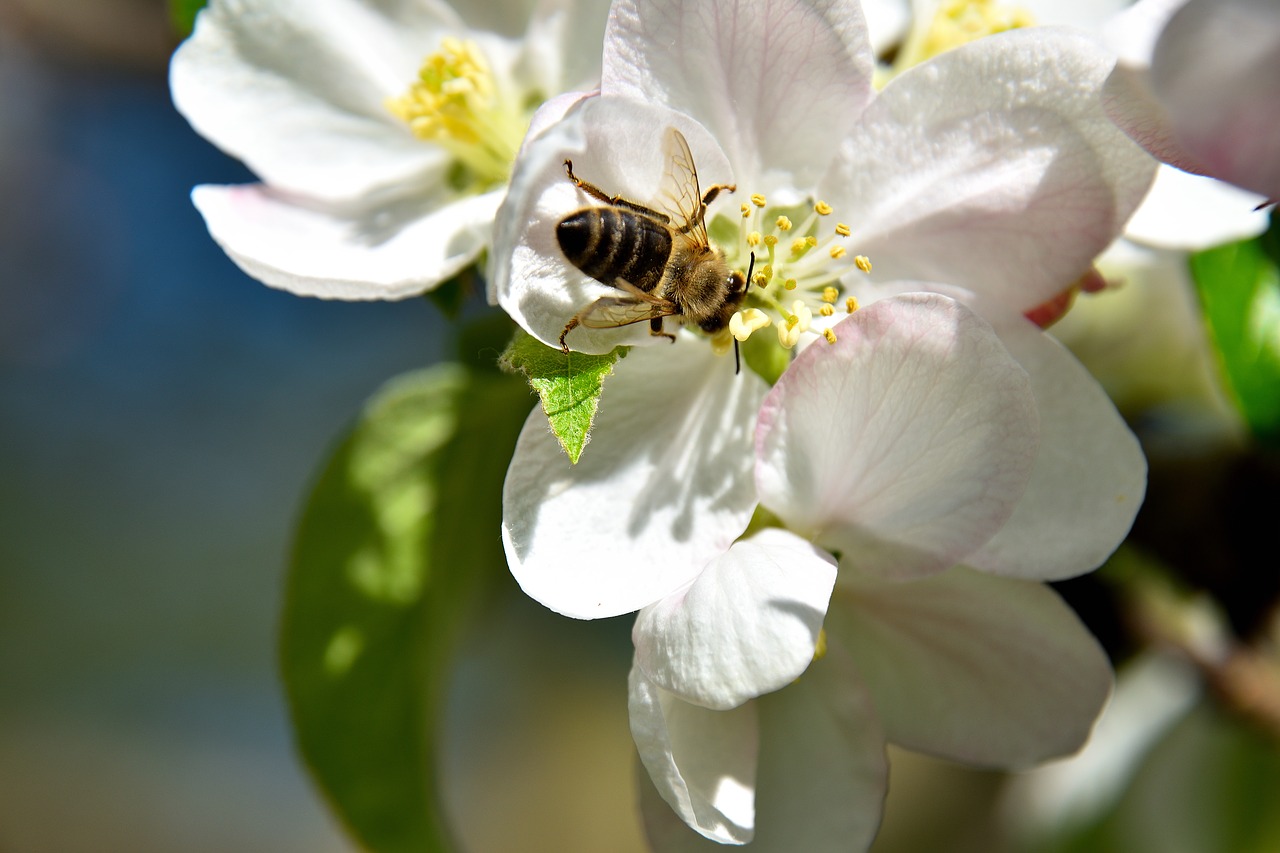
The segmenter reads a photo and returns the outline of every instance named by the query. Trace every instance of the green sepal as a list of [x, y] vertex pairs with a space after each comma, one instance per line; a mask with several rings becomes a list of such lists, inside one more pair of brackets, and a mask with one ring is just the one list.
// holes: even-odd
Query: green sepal
[[605, 378], [612, 373], [615, 362], [627, 352], [627, 347], [618, 347], [606, 355], [591, 355], [574, 352], [566, 353], [545, 345], [526, 333], [518, 331], [499, 361], [506, 370], [523, 374], [531, 386], [538, 394], [553, 431], [571, 462], [576, 464], [588, 440]]
[[292, 551], [280, 639], [280, 662], [297, 748], [332, 809], [362, 848], [379, 853], [415, 853], [455, 850], [445, 821], [436, 777], [437, 735], [453, 653], [461, 632], [474, 622], [476, 609], [506, 566], [499, 535], [502, 484], [515, 441], [530, 406], [527, 388], [513, 377], [447, 365], [393, 379], [370, 403], [358, 424], [328, 462], [305, 507]]
[[1280, 273], [1265, 249], [1263, 239], [1228, 244], [1191, 255], [1190, 266], [1210, 335], [1218, 354], [1225, 378], [1239, 409], [1254, 436], [1269, 446], [1280, 446]]

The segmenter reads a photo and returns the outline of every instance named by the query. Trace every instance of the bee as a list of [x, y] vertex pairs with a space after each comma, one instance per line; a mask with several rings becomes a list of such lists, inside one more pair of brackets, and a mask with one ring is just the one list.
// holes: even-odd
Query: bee
[[577, 326], [606, 329], [650, 321], [650, 334], [675, 340], [675, 335], [663, 331], [663, 318], [672, 316], [712, 334], [724, 330], [746, 296], [747, 278], [738, 270], [730, 270], [721, 251], [709, 242], [705, 222], [706, 207], [722, 192], [733, 192], [737, 186], [716, 184], [702, 194], [692, 154], [685, 138], [676, 128], [668, 128], [664, 137], [665, 170], [657, 197], [661, 211], [618, 196], [612, 196], [574, 174], [571, 160], [564, 160], [565, 173], [577, 188], [604, 206], [587, 206], [561, 219], [556, 227], [556, 240], [567, 259], [582, 272], [620, 292], [598, 298], [568, 321], [558, 341], [567, 355], [566, 336]]

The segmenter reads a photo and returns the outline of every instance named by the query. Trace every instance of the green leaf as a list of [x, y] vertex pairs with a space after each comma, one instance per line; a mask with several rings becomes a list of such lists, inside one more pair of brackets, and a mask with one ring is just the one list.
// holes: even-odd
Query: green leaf
[[517, 378], [450, 365], [406, 375], [388, 384], [368, 406], [360, 422], [330, 460], [304, 509], [292, 555], [281, 635], [281, 666], [297, 744], [314, 778], [342, 822], [364, 848], [381, 853], [451, 850], [435, 777], [437, 729], [454, 646], [492, 582], [506, 569], [499, 536], [502, 481], [529, 404], [527, 388]]
[[567, 354], [558, 349], [546, 346], [526, 333], [518, 332], [500, 360], [505, 369], [522, 373], [539, 396], [553, 432], [572, 463], [576, 464], [587, 442], [600, 397], [604, 378], [612, 373], [614, 363], [627, 352], [626, 347], [619, 347], [605, 355], [589, 355], [573, 352]]
[[192, 31], [197, 13], [206, 5], [207, 0], [167, 0], [170, 23], [175, 33], [185, 39]]
[[1280, 445], [1280, 275], [1274, 262], [1268, 256], [1260, 239], [1220, 246], [1191, 256], [1191, 268], [1210, 333], [1219, 355], [1224, 374], [1241, 412], [1254, 435], [1266, 444]]

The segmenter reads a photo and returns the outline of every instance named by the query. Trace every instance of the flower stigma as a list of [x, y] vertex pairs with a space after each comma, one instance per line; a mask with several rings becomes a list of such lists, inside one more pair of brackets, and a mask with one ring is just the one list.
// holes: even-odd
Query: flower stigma
[[439, 51], [424, 58], [417, 77], [402, 96], [387, 99], [385, 106], [395, 116], [405, 122], [417, 138], [439, 145], [452, 154], [458, 167], [449, 182], [459, 191], [485, 191], [506, 182], [532, 113], [523, 108], [518, 98], [500, 88], [488, 61], [474, 41], [445, 37]]
[[754, 194], [740, 206], [736, 226], [723, 216], [710, 223], [710, 229], [731, 267], [748, 270], [754, 256], [754, 266], [743, 307], [730, 318], [729, 334], [741, 344], [758, 331], [774, 325], [780, 347], [792, 350], [806, 333], [819, 335], [832, 344], [836, 339], [829, 322], [814, 322], [837, 315], [837, 305], [843, 305], [847, 314], [857, 309], [856, 299], [844, 295], [840, 279], [853, 271], [871, 272], [870, 262], [864, 255], [853, 255], [844, 243], [853, 234], [849, 224], [829, 221], [835, 210], [821, 199], [808, 205], [771, 207], [765, 195]]

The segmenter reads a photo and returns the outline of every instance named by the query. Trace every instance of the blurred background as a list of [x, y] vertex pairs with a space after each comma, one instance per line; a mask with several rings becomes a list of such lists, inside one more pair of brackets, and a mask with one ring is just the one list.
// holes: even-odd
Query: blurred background
[[[161, 0], [0, 0], [0, 713], [0, 853], [60, 851], [350, 851], [293, 752], [275, 661], [275, 635], [291, 532], [317, 467], [383, 380], [450, 355], [446, 324], [424, 299], [391, 304], [326, 303], [273, 291], [242, 275], [211, 240], [187, 195], [194, 184], [252, 181], [252, 175], [197, 136], [171, 106], [165, 75], [175, 39]], [[1137, 577], [1186, 637], [1148, 638], [1140, 655], [1114, 583], [1087, 581], [1065, 591], [1122, 663], [1121, 689], [1088, 754], [1078, 761], [1011, 778], [894, 752], [892, 794], [877, 851], [1109, 850], [1201, 853], [1280, 850], [1280, 763], [1274, 733], [1239, 706], [1240, 690], [1275, 677], [1265, 671], [1241, 687], [1217, 683], [1184, 654], [1233, 627], [1240, 636], [1274, 638], [1275, 457], [1247, 453], [1220, 395], [1201, 389], [1211, 400], [1186, 418], [1145, 399], [1133, 410], [1168, 508], [1140, 523], [1139, 546], [1108, 567], [1103, 578]], [[466, 641], [447, 711], [442, 784], [462, 842], [471, 851], [637, 851], [645, 849], [633, 805], [635, 768], [623, 687], [630, 658], [629, 619], [578, 624], [528, 602], [507, 579], [483, 628]], [[1209, 599], [1167, 592], [1151, 560], [1212, 569]], [[1237, 522], [1213, 540], [1168, 534], [1183, 517]], [[1117, 351], [1082, 330], [1077, 349], [1099, 371], [1117, 362]], [[1197, 327], [1190, 301], [1172, 334]]]

